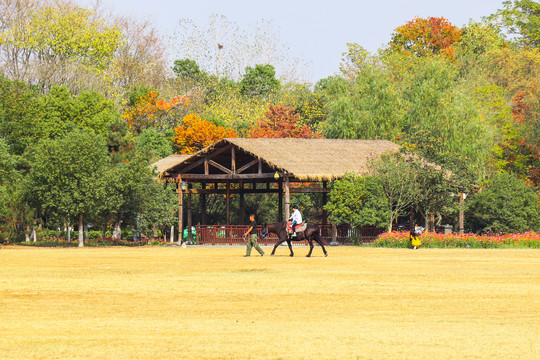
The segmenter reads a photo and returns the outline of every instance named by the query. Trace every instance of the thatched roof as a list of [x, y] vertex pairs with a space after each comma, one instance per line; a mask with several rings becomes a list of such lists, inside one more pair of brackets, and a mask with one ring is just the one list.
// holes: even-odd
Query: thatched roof
[[158, 176], [163, 177], [165, 171], [178, 165], [183, 161], [190, 157], [192, 155], [170, 155], [150, 165], [153, 167], [157, 167]]
[[386, 152], [398, 152], [401, 146], [386, 140], [348, 140], [326, 139], [286, 139], [227, 139], [227, 140], [248, 152], [263, 159], [267, 162], [301, 180], [330, 181], [343, 177], [346, 172], [368, 173], [368, 162]]
[[238, 152], [250, 157], [261, 159], [265, 164], [265, 171], [277, 171], [303, 181], [330, 181], [341, 178], [348, 172], [353, 172], [364, 174], [368, 172], [369, 161], [387, 152], [396, 152], [400, 151], [400, 146], [387, 140], [347, 140], [325, 139], [294, 139], [286, 138], [274, 139], [258, 138], [254, 139], [238, 138], [223, 139], [191, 156], [180, 164], [172, 166], [163, 170], [173, 173], [182, 171], [182, 169], [223, 148], [232, 146], [236, 148]]

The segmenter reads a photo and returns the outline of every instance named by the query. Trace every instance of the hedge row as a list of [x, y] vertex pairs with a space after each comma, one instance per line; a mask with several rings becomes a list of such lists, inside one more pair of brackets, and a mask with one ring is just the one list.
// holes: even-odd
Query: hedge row
[[[454, 234], [442, 234], [429, 232], [421, 234], [420, 239], [422, 243], [421, 247], [434, 248], [540, 248], [540, 233], [531, 232], [516, 234], [494, 235], [488, 235], [466, 234], [462, 235]], [[377, 238], [371, 245], [377, 247], [389, 247], [404, 248], [411, 247], [409, 232], [394, 232], [381, 234]]]

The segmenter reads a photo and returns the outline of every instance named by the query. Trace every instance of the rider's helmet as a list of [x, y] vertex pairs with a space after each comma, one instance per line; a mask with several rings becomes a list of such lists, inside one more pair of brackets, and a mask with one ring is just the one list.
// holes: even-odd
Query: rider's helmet
[[294, 204], [292, 205], [292, 209], [298, 209], [298, 206]]

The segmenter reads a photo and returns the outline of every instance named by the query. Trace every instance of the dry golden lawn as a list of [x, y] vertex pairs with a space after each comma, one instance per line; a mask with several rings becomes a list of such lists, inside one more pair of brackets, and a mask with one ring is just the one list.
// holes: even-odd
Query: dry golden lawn
[[280, 246], [276, 256], [243, 258], [244, 248], [184, 248], [173, 247], [60, 249], [5, 247], [0, 249], [0, 359], [538, 359], [540, 335], [540, 250], [387, 249], [350, 247], [329, 247], [329, 258], [324, 258], [319, 247], [315, 248], [313, 258], [305, 258], [308, 247], [294, 247], [297, 257], [288, 258], [288, 249]]

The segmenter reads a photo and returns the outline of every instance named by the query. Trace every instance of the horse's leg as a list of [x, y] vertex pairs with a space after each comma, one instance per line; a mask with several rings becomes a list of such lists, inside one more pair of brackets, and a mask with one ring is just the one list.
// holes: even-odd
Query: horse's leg
[[270, 256], [273, 256], [274, 255], [276, 250], [278, 246], [282, 244], [286, 239], [282, 239], [282, 237], [278, 235], [278, 240], [275, 245], [272, 251]]
[[272, 256], [275, 254], [276, 250], [279, 245], [283, 244], [284, 241], [287, 240], [287, 237], [282, 235], [284, 234], [280, 231], [277, 235], [278, 235], [278, 240], [274, 246], [273, 250], [272, 248], [272, 253], [269, 255]]
[[318, 233], [315, 233], [314, 236], [314, 240], [321, 246], [325, 256], [326, 256], [327, 258], [328, 254], [325, 248], [321, 238], [320, 237]]
[[287, 236], [287, 242], [290, 252], [290, 257], [293, 257], [294, 255], [292, 248], [292, 245], [290, 240]]
[[309, 252], [306, 256], [306, 257], [310, 257], [312, 253], [314, 247], [313, 243], [313, 239], [312, 241], [311, 237], [309, 237], [307, 238], [310, 248]]

